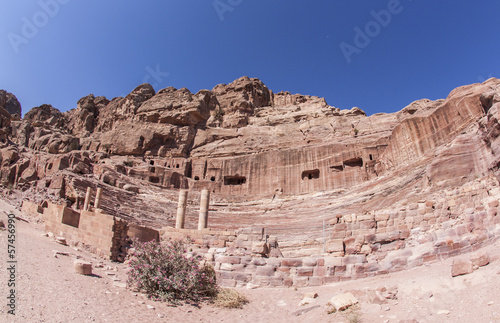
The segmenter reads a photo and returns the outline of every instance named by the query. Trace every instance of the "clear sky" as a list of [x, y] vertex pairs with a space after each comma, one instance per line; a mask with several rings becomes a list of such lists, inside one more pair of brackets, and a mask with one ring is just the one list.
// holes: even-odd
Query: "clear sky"
[[428, 0], [335, 0], [313, 1], [289, 0], [163, 0], [128, 1], [96, 0], [0, 0], [0, 87], [15, 94], [22, 104], [23, 114], [33, 107], [47, 103], [63, 111], [75, 108], [77, 100], [90, 93], [109, 97], [124, 96], [141, 83], [148, 82], [158, 90], [169, 86], [186, 87], [193, 92], [211, 88], [220, 83], [228, 83], [241, 76], [258, 77], [275, 93], [281, 90], [324, 97], [330, 105], [343, 109], [358, 106], [369, 114], [400, 110], [413, 101], [422, 98], [436, 99], [444, 98], [457, 86], [483, 81], [492, 76], [500, 77], [500, 26], [498, 20], [500, 1]]

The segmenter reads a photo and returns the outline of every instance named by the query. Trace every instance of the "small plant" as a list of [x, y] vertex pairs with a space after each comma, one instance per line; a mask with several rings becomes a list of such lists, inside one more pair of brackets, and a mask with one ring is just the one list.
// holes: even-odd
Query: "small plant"
[[131, 269], [129, 273], [128, 282], [131, 286], [135, 286], [139, 290], [145, 292], [151, 299], [165, 301], [178, 306], [182, 302], [195, 303], [215, 297], [217, 294], [217, 288], [214, 268], [206, 265], [200, 266], [201, 257], [185, 257], [185, 242], [181, 240], [172, 240], [162, 243], [154, 241], [143, 243], [136, 240], [132, 243], [135, 251], [130, 263]]
[[354, 135], [357, 136], [359, 132], [360, 131], [356, 128], [354, 128], [353, 131], [354, 131]]
[[225, 308], [241, 308], [249, 302], [247, 298], [234, 289], [227, 288], [223, 288], [218, 291], [217, 295], [213, 301], [214, 305], [218, 307]]

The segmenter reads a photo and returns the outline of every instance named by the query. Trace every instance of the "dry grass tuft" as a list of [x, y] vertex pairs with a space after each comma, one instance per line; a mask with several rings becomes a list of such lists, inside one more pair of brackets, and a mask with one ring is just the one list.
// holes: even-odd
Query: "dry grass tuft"
[[238, 292], [237, 290], [228, 288], [221, 288], [218, 292], [216, 297], [214, 298], [213, 302], [215, 306], [223, 308], [241, 308], [250, 301], [243, 295]]

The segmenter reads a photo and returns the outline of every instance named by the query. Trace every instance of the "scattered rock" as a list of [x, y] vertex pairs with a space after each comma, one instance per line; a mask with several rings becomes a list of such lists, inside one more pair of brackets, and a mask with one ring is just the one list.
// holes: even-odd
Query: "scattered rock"
[[151, 310], [154, 310], [155, 308], [153, 305], [149, 305], [149, 303], [146, 307]]
[[92, 275], [92, 265], [90, 262], [86, 262], [81, 260], [76, 260], [74, 263], [74, 268], [76, 273], [83, 275]]
[[62, 245], [67, 245], [66, 239], [63, 237], [56, 237], [55, 239], [57, 243], [61, 244]]
[[330, 301], [337, 311], [342, 311], [348, 308], [353, 305], [357, 304], [358, 300], [351, 294], [353, 293], [344, 293], [346, 294], [342, 294], [334, 296]]
[[304, 293], [303, 298], [303, 299], [310, 298], [314, 299], [318, 297], [318, 294], [314, 292], [306, 292], [308, 293]]
[[489, 255], [485, 252], [481, 252], [476, 256], [471, 259], [473, 266], [481, 267], [484, 266], [488, 265], [490, 263], [490, 259]]
[[284, 300], [280, 300], [277, 302], [277, 306], [282, 307], [288, 306], [287, 305], [287, 304]]
[[448, 310], [440, 310], [436, 313], [439, 315], [449, 315], [450, 313], [450, 311]]
[[299, 316], [306, 313], [318, 308], [320, 308], [320, 305], [317, 305], [310, 307], [296, 311], [291, 314], [294, 316]]
[[56, 257], [60, 255], [63, 256], [69, 256], [70, 254], [66, 252], [56, 251], [58, 250], [53, 250], [54, 256]]
[[473, 264], [470, 260], [459, 258], [453, 260], [451, 273], [452, 277], [455, 277], [461, 275], [469, 274], [473, 272]]
[[299, 306], [304, 306], [314, 302], [315, 300], [314, 298], [308, 297], [303, 299], [302, 299], [300, 303], [299, 302]]

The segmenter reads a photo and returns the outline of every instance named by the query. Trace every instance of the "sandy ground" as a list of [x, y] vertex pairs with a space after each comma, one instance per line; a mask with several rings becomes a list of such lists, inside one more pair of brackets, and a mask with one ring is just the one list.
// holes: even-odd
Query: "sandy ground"
[[[7, 231], [0, 231], [0, 296], [0, 322], [289, 322], [405, 322], [476, 322], [500, 322], [500, 242], [485, 248], [491, 259], [490, 264], [475, 271], [472, 274], [451, 278], [451, 259], [407, 271], [372, 278], [317, 287], [299, 288], [284, 288], [238, 289], [251, 301], [242, 309], [220, 309], [207, 304], [196, 307], [188, 305], [173, 307], [167, 304], [149, 300], [143, 295], [118, 286], [127, 279], [124, 265], [96, 259], [93, 255], [58, 244], [51, 238], [42, 235], [44, 227], [34, 219], [21, 214], [5, 202], [0, 201], [0, 217], [5, 221], [10, 210], [30, 222], [16, 221], [16, 250], [17, 254], [16, 291], [16, 316], [7, 314], [8, 279], [7, 262]], [[354, 310], [341, 313], [328, 314], [328, 303], [332, 297], [349, 290], [361, 300]], [[383, 304], [376, 304], [366, 300], [367, 291], [385, 286], [397, 286], [397, 298], [388, 300]], [[74, 273], [73, 262], [77, 257], [92, 262], [94, 266], [94, 276], [84, 276]], [[310, 304], [304, 306], [298, 305], [306, 292], [316, 292], [319, 296]], [[54, 256], [55, 251], [64, 252], [69, 254]]]

